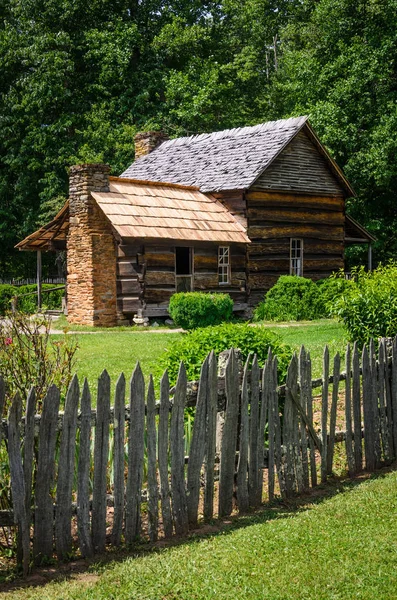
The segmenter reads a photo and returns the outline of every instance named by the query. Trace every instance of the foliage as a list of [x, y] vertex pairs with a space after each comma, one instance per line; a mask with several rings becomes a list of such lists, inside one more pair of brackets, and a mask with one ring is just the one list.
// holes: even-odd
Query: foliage
[[169, 313], [176, 324], [184, 329], [188, 330], [213, 325], [217, 325], [223, 322], [230, 321], [233, 310], [233, 302], [229, 294], [215, 293], [188, 292], [186, 293], [178, 293], [171, 296], [169, 307]]
[[333, 315], [335, 302], [339, 299], [352, 284], [352, 280], [346, 279], [343, 270], [341, 272], [331, 275], [331, 277], [320, 280], [316, 282], [320, 289], [321, 295], [321, 301], [323, 308], [322, 317], [329, 317]]
[[385, 266], [380, 266], [372, 272], [366, 272], [363, 267], [354, 269], [352, 273], [354, 279], [351, 285], [347, 287], [343, 294], [335, 303], [334, 312], [343, 322], [352, 341], [357, 341], [361, 345], [368, 343], [371, 337], [376, 338], [397, 335], [397, 263], [393, 262]]
[[36, 396], [40, 403], [50, 384], [56, 384], [64, 396], [71, 379], [74, 366], [77, 343], [74, 338], [68, 335], [66, 331], [63, 336], [54, 340], [50, 334], [51, 320], [44, 315], [33, 319], [22, 313], [10, 312], [4, 320], [0, 322], [0, 374], [5, 382], [8, 401], [18, 392], [25, 401], [30, 388], [34, 385], [36, 392]]
[[254, 327], [247, 324], [233, 324], [228, 323], [220, 325], [200, 328], [186, 334], [168, 349], [162, 361], [162, 366], [168, 370], [171, 383], [176, 382], [180, 361], [184, 362], [189, 380], [193, 381], [199, 378], [201, 365], [205, 358], [212, 349], [217, 354], [232, 347], [239, 348], [245, 361], [250, 352], [257, 354], [259, 363], [262, 367], [268, 355], [269, 346], [278, 358], [280, 379], [284, 379], [292, 353], [290, 347], [283, 343], [278, 335], [262, 327]]
[[296, 320], [312, 320], [323, 316], [323, 308], [320, 289], [312, 280], [296, 276], [285, 275], [280, 277], [277, 282], [267, 293], [263, 302], [258, 305], [254, 313], [254, 321], [267, 320], [281, 321]]
[[[33, 284], [32, 285], [14, 286], [6, 284], [0, 284], [0, 315], [4, 315], [11, 307], [11, 301], [13, 297], [18, 297], [17, 306], [18, 311], [30, 314], [37, 312], [37, 295], [32, 293], [37, 291], [37, 285]], [[54, 289], [54, 284], [42, 284], [42, 304], [44, 308], [51, 309], [60, 309], [65, 292], [64, 288]], [[53, 290], [48, 292], [45, 290]]]

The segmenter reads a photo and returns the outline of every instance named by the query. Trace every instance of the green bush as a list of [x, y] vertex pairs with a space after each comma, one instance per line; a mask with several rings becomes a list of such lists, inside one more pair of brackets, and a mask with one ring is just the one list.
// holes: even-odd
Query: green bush
[[281, 276], [276, 283], [267, 293], [264, 300], [255, 308], [254, 317], [254, 321], [267, 320], [278, 321], [301, 320], [310, 320], [322, 317], [324, 310], [320, 288], [312, 280], [297, 276]]
[[11, 309], [11, 301], [12, 297], [16, 295], [17, 288], [14, 286], [6, 284], [0, 284], [0, 315], [4, 315], [4, 314]]
[[[29, 314], [34, 314], [37, 310], [37, 295], [30, 293], [37, 291], [37, 285], [14, 286], [6, 284], [0, 284], [0, 314], [3, 315], [11, 309], [11, 300], [14, 296], [18, 296], [18, 311]], [[56, 287], [52, 284], [42, 284], [42, 306], [51, 310], [56, 309], [60, 309], [62, 304], [62, 298], [65, 293], [64, 288], [48, 292], [44, 291]]]
[[320, 280], [315, 283], [319, 286], [321, 294], [321, 308], [322, 316], [325, 317], [333, 316], [335, 303], [345, 292], [352, 284], [352, 281], [345, 278], [343, 271], [328, 278]]
[[188, 330], [220, 324], [231, 320], [233, 308], [233, 302], [228, 294], [217, 293], [188, 292], [175, 294], [171, 297], [168, 310], [172, 318], [177, 325]]
[[372, 272], [365, 272], [363, 267], [352, 270], [353, 280], [340, 297], [335, 303], [333, 313], [343, 321], [348, 331], [351, 341], [358, 341], [360, 345], [367, 344], [371, 337], [376, 338], [385, 336], [390, 337], [397, 335], [397, 263], [391, 263], [386, 266], [380, 266]]
[[236, 324], [228, 323], [221, 325], [197, 329], [184, 335], [183, 338], [174, 343], [166, 353], [161, 367], [168, 369], [170, 379], [173, 384], [176, 382], [180, 361], [183, 361], [187, 370], [188, 380], [195, 380], [199, 378], [201, 364], [212, 349], [217, 354], [232, 347], [239, 348], [245, 361], [250, 352], [257, 353], [259, 365], [263, 366], [268, 354], [269, 346], [278, 358], [280, 380], [284, 380], [289, 362], [292, 356], [292, 351], [290, 347], [282, 342], [279, 336], [262, 327], [254, 327], [247, 324]]

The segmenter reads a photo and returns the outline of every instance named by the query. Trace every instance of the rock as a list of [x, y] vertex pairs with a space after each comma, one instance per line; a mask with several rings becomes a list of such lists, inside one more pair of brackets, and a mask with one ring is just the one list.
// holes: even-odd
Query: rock
[[165, 322], [165, 324], [169, 326], [173, 326], [174, 325], [174, 321], [171, 319], [166, 319]]
[[159, 327], [159, 323], [155, 321], [150, 325], [153, 327]]

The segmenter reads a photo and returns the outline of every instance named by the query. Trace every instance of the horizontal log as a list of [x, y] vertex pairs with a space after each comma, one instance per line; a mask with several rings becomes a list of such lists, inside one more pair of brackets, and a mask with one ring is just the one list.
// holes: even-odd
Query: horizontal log
[[151, 271], [147, 270], [144, 279], [145, 285], [149, 286], [153, 285], [170, 286], [175, 286], [175, 272], [165, 271]]
[[232, 271], [231, 274], [231, 285], [234, 286], [243, 287], [245, 288], [247, 276], [245, 271], [243, 272], [236, 272]]
[[194, 276], [194, 288], [198, 290], [207, 290], [213, 288], [217, 288], [219, 284], [218, 279], [218, 274], [213, 274], [209, 273], [205, 274], [195, 273]]
[[345, 221], [345, 217], [343, 212], [329, 211], [323, 211], [318, 208], [302, 210], [300, 207], [282, 208], [277, 207], [273, 208], [264, 207], [262, 208], [248, 209], [248, 216], [250, 227], [258, 223], [271, 222], [314, 223], [334, 225], [343, 225]]
[[272, 257], [267, 259], [263, 258], [259, 259], [249, 259], [247, 264], [249, 272], [273, 271], [282, 272], [284, 273], [289, 271], [290, 265], [290, 260], [288, 255], [287, 257], [279, 258]]
[[271, 288], [277, 281], [279, 277], [282, 273], [279, 273], [274, 275], [259, 273], [249, 273], [248, 282], [249, 287], [252, 289], [258, 288], [262, 290], [267, 290]]
[[171, 297], [175, 292], [175, 289], [165, 289], [145, 288], [143, 296], [146, 303], [155, 303], [168, 302]]
[[150, 252], [145, 252], [144, 257], [144, 261], [147, 267], [168, 267], [173, 270], [175, 269], [175, 254], [172, 252], [165, 252], [161, 253], [157, 252], [156, 253]]
[[133, 279], [117, 279], [117, 295], [138, 295], [142, 292], [141, 285], [136, 277]]
[[121, 277], [133, 276], [137, 276], [137, 271], [135, 267], [135, 263], [133, 263], [129, 261], [118, 261], [117, 264], [117, 274]]
[[194, 255], [194, 269], [203, 269], [208, 268], [217, 269], [218, 265], [218, 253], [214, 248], [214, 253], [205, 255], [200, 255], [196, 253]]
[[293, 224], [272, 224], [260, 226], [253, 226], [248, 228], [248, 235], [250, 239], [260, 241], [264, 238], [283, 238], [287, 237], [294, 238], [303, 238], [308, 237], [329, 240], [343, 240], [343, 227], [337, 226], [332, 227], [321, 225]]
[[313, 259], [306, 259], [304, 253], [303, 262], [303, 272], [336, 271], [344, 267], [344, 261], [342, 257], [330, 258], [325, 258], [321, 257]]
[[309, 238], [305, 238], [303, 242], [304, 253], [324, 255], [322, 254], [332, 254], [339, 255], [343, 256], [344, 250], [344, 244], [342, 240], [336, 241], [321, 240]]
[[140, 297], [117, 297], [117, 304], [118, 310], [125, 314], [129, 314], [136, 313], [138, 309], [142, 308], [142, 303]]
[[315, 208], [317, 207], [322, 210], [332, 210], [343, 211], [345, 202], [342, 196], [322, 196], [312, 195], [308, 196], [297, 194], [290, 194], [277, 192], [251, 191], [246, 194], [248, 207], [255, 207], [260, 205], [267, 206], [283, 206], [288, 207], [299, 206], [305, 208]]
[[117, 255], [119, 258], [130, 257], [135, 257], [137, 253], [142, 253], [143, 249], [144, 248], [140, 245], [129, 245], [121, 244], [117, 246]]

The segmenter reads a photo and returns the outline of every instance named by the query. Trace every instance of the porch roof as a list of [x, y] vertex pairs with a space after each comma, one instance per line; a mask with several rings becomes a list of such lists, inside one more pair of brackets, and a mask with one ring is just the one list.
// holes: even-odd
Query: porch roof
[[21, 250], [28, 250], [32, 251], [45, 250], [59, 250], [61, 245], [66, 247], [66, 238], [69, 225], [69, 204], [67, 201], [65, 204], [53, 220], [25, 238], [25, 239], [18, 243], [15, 247]]

